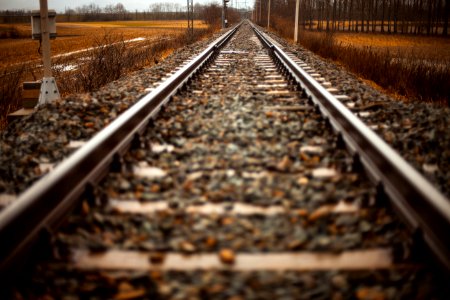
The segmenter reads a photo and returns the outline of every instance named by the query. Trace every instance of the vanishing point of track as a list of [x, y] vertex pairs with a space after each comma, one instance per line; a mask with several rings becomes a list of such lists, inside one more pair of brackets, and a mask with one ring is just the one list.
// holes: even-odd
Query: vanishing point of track
[[[244, 23], [232, 29], [143, 98], [0, 213], [0, 240], [5, 241], [0, 249], [2, 280], [29, 257], [31, 247], [41, 240], [57, 241], [52, 247], [71, 250], [55, 258], [72, 264], [70, 268], [84, 270], [172, 270], [181, 271], [213, 269], [237, 271], [279, 271], [395, 269], [399, 264], [414, 269], [417, 253], [431, 253], [442, 270], [450, 270], [450, 203], [443, 196], [346, 108], [325, 84], [317, 82], [298, 59], [285, 52], [273, 41], [251, 24]], [[112, 223], [115, 218], [124, 222], [147, 223], [145, 215], [150, 219], [151, 234], [135, 245], [117, 246], [114, 238], [108, 243], [92, 240], [88, 220], [94, 217], [93, 223]], [[379, 238], [376, 234], [384, 233], [383, 220], [395, 218], [384, 206], [393, 208], [406, 226], [396, 225], [390, 237]], [[410, 254], [399, 254], [389, 246], [408, 233], [414, 237]], [[227, 226], [243, 227], [244, 232], [228, 233]], [[239, 33], [248, 41], [246, 46], [233, 40]], [[72, 230], [78, 221], [84, 229]], [[88, 241], [78, 243], [80, 234]], [[177, 219], [169, 226], [163, 225], [169, 220]], [[152, 293], [162, 292], [159, 285]], [[355, 226], [362, 229], [363, 234], [355, 231]], [[418, 244], [427, 250], [415, 250]], [[73, 210], [76, 216], [66, 217]]]

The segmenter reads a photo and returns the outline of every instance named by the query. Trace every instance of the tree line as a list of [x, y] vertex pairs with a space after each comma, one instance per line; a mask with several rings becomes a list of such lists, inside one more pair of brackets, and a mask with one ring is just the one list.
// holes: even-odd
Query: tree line
[[[329, 31], [334, 30], [342, 31], [396, 33], [409, 34], [448, 35], [450, 7], [450, 0], [300, 0], [300, 16], [299, 20], [304, 29]], [[294, 20], [296, 0], [271, 0], [271, 15]], [[262, 25], [267, 25], [269, 0], [255, 0], [253, 14], [253, 19]]]
[[[93, 3], [73, 8], [67, 7], [63, 13], [57, 13], [57, 22], [77, 22], [100, 21], [134, 20], [138, 21], [149, 20], [183, 20], [187, 19], [187, 7], [176, 3], [163, 2], [151, 4], [147, 9], [140, 11], [129, 11], [121, 2], [114, 5], [107, 5], [101, 8], [97, 3]], [[205, 5], [197, 3], [194, 6], [194, 19], [201, 20], [210, 25], [220, 25], [222, 12], [222, 6], [218, 3], [213, 2]], [[12, 11], [0, 11], [0, 23], [26, 23], [30, 22], [30, 10], [16, 10]], [[229, 8], [228, 13], [229, 19], [233, 22], [239, 18], [239, 12]]]
[[[93, 3], [72, 9], [73, 8], [66, 8], [64, 13], [60, 17], [61, 20], [70, 22], [77, 21], [83, 22], [90, 21], [135, 20], [177, 20], [186, 19], [186, 7], [175, 3], [166, 3], [163, 2], [151, 4], [147, 9], [140, 11], [128, 11], [122, 3], [118, 3], [114, 5], [108, 5], [102, 8], [97, 4]], [[64, 17], [67, 20], [63, 20]]]

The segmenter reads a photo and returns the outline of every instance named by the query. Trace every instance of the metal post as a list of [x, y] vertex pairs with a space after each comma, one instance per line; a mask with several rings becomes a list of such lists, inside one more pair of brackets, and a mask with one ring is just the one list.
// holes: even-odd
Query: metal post
[[267, 25], [267, 29], [271, 28], [270, 27], [270, 20], [271, 4], [271, 0], [269, 0], [268, 3], [268, 16]]
[[40, 7], [41, 29], [42, 54], [43, 60], [44, 70], [44, 74], [43, 81], [41, 87], [39, 99], [39, 105], [47, 103], [54, 100], [60, 99], [60, 95], [55, 80], [52, 76], [51, 65], [50, 36], [48, 22], [48, 9], [47, 0], [40, 0]]
[[295, 25], [294, 38], [294, 42], [297, 43], [298, 41], [298, 34], [299, 30], [298, 25], [299, 20], [300, 0], [296, 0], [296, 4], [295, 19]]

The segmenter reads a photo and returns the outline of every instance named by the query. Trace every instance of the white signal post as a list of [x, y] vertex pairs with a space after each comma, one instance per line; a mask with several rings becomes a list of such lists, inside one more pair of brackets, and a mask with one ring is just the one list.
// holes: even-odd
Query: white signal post
[[51, 64], [50, 37], [49, 27], [48, 20], [48, 9], [47, 0], [40, 0], [40, 16], [42, 52], [43, 63], [44, 67], [44, 75], [41, 86], [38, 105], [42, 105], [61, 98], [54, 77], [52, 77]]

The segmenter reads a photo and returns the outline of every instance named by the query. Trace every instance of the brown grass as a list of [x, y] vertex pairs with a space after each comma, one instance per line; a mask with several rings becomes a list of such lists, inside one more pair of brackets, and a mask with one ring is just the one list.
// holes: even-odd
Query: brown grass
[[16, 39], [29, 37], [29, 32], [19, 25], [14, 25], [0, 24], [0, 39]]
[[[365, 81], [372, 82], [372, 86], [379, 88], [398, 99], [407, 100], [416, 100], [449, 105], [450, 89], [450, 39], [441, 37], [434, 37], [403, 35], [396, 35], [376, 33], [333, 32], [300, 30], [299, 41], [303, 46], [325, 58], [331, 59], [360, 76]], [[274, 16], [271, 29], [292, 42], [294, 33], [292, 22]]]
[[[170, 34], [175, 35], [183, 34], [187, 26], [187, 21], [123, 21], [121, 22], [97, 22], [75, 23], [57, 23], [57, 38], [51, 42], [51, 47], [52, 55], [60, 54], [83, 49], [90, 47], [100, 38], [106, 34], [117, 35], [121, 35], [126, 40], [140, 37], [149, 38]], [[9, 38], [0, 40], [0, 68], [18, 63], [40, 59], [39, 48], [39, 41], [31, 39], [31, 25], [27, 24], [18, 24], [14, 26], [21, 34], [21, 38]], [[203, 29], [207, 27], [200, 21], [194, 22], [194, 28]], [[10, 25], [0, 24], [0, 31], [10, 27]]]
[[[53, 70], [53, 75], [58, 83], [58, 87], [62, 96], [72, 93], [89, 92], [98, 89], [103, 85], [119, 78], [130, 72], [149, 66], [171, 54], [174, 50], [183, 46], [190, 42], [198, 40], [212, 31], [198, 24], [195, 28], [203, 27], [203, 29], [196, 29], [194, 38], [190, 39], [186, 34], [186, 28], [178, 21], [157, 21], [142, 27], [144, 22], [131, 22], [129, 27], [123, 27], [123, 22], [116, 24], [109, 22], [104, 26], [98, 23], [78, 24], [59, 24], [58, 31], [59, 37], [52, 42], [52, 56], [94, 47], [95, 50], [67, 57], [53, 58], [53, 65], [61, 67]], [[28, 39], [5, 39], [0, 41], [0, 129], [6, 125], [6, 115], [19, 107], [22, 81], [35, 80], [42, 78], [42, 70], [33, 67], [40, 62], [40, 57], [37, 51], [39, 42]], [[130, 43], [124, 41], [139, 37], [147, 38], [148, 40]], [[63, 71], [63, 67], [71, 65], [77, 68], [73, 71]]]
[[336, 43], [345, 46], [350, 46], [360, 48], [370, 47], [374, 50], [384, 51], [388, 50], [392, 53], [407, 53], [412, 54], [417, 57], [444, 60], [450, 60], [450, 39], [447, 38], [405, 35], [372, 34], [366, 33], [364, 34], [336, 32], [334, 36]]
[[338, 62], [365, 79], [373, 81], [391, 94], [399, 95], [407, 98], [430, 102], [449, 104], [450, 86], [450, 64], [449, 49], [447, 48], [448, 40], [439, 38], [408, 37], [400, 36], [390, 36], [386, 38], [379, 34], [374, 35], [362, 34], [350, 34], [321, 33], [305, 31], [301, 33], [300, 43], [305, 47], [322, 56]]
[[271, 28], [273, 29], [282, 36], [287, 39], [291, 41], [293, 41], [294, 31], [294, 26], [292, 25], [292, 21], [282, 17], [277, 16], [273, 16], [271, 20]]

